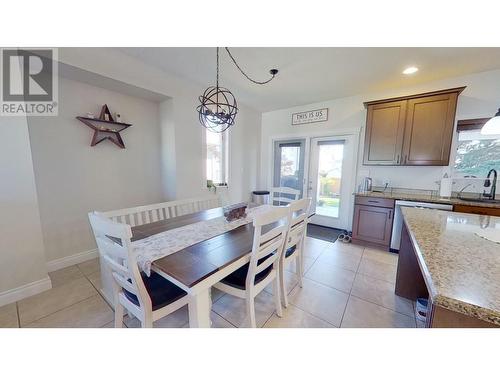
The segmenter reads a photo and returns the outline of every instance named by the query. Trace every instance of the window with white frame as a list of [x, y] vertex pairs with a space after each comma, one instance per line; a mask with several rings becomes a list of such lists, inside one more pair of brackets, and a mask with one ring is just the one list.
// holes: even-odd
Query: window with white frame
[[228, 131], [217, 133], [206, 130], [206, 159], [207, 181], [212, 181], [213, 184], [227, 184], [228, 180]]
[[455, 173], [462, 176], [468, 176], [485, 177], [490, 169], [500, 169], [500, 135], [482, 135], [479, 129], [474, 130], [469, 130], [459, 131], [458, 138], [458, 144], [455, 162]]

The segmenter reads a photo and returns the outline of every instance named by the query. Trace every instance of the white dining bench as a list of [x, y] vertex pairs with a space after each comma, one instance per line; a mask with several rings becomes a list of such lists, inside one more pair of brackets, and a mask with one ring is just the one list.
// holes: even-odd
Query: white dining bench
[[[103, 212], [98, 212], [102, 215], [116, 222], [129, 225], [132, 227], [140, 225], [148, 224], [176, 217], [186, 215], [213, 208], [220, 207], [220, 201], [218, 197], [212, 195], [210, 196], [170, 201], [154, 204], [134, 207]], [[113, 282], [112, 277], [105, 265], [104, 258], [104, 251], [98, 249], [99, 253], [101, 272], [102, 292], [109, 304], [114, 305], [113, 296]]]

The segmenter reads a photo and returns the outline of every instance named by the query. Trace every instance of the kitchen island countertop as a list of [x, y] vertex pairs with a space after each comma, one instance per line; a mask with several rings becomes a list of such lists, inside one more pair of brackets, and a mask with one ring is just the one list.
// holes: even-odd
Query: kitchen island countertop
[[500, 217], [485, 216], [436, 210], [425, 210], [408, 207], [402, 207], [403, 216], [412, 243], [414, 247], [418, 262], [433, 304], [447, 309], [500, 326], [500, 244], [491, 241], [481, 237], [475, 233], [487, 227], [500, 231]]

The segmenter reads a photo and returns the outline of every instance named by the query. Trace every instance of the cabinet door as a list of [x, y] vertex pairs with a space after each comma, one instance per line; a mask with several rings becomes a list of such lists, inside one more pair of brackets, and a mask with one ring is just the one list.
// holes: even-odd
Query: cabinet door
[[448, 165], [454, 125], [455, 113], [457, 97], [458, 93], [451, 93], [408, 100], [407, 113], [403, 149], [403, 159], [401, 164], [408, 165]]
[[353, 238], [382, 245], [389, 245], [391, 240], [393, 216], [393, 209], [389, 208], [360, 205], [355, 205], [353, 227]]
[[398, 165], [400, 162], [403, 141], [406, 111], [406, 100], [370, 105], [368, 106], [364, 153], [364, 165]]

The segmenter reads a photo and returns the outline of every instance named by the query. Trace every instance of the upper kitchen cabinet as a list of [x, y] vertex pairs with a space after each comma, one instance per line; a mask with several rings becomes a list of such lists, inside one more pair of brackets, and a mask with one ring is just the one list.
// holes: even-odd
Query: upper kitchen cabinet
[[403, 140], [404, 130], [406, 118], [406, 111], [407, 101], [403, 100], [393, 102], [376, 104], [368, 106], [367, 117], [367, 123], [364, 154], [364, 164], [390, 165], [399, 164]]
[[436, 166], [448, 165], [453, 132], [457, 100], [458, 96], [466, 87], [460, 87], [452, 89], [395, 98], [366, 102], [367, 112], [367, 123], [365, 136], [364, 159], [364, 165], [432, 165]]

